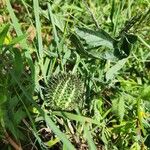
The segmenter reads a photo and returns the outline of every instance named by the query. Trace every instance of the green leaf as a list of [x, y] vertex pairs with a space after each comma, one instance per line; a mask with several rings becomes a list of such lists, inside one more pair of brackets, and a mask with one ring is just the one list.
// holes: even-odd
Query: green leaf
[[76, 50], [81, 56], [95, 58], [101, 58], [101, 55], [99, 56], [100, 53], [98, 51], [98, 53], [94, 51], [95, 52], [85, 50], [85, 49], [78, 35], [74, 34], [72, 34], [70, 38], [70, 39], [75, 47], [76, 47]]
[[137, 40], [137, 36], [136, 35], [124, 33], [120, 39], [120, 40], [114, 43], [114, 48], [115, 46], [114, 53], [114, 54], [117, 58], [122, 59], [128, 57], [130, 54], [132, 46]]
[[130, 150], [141, 150], [141, 147], [138, 142], [136, 142], [131, 146]]
[[[6, 3], [8, 11], [12, 21], [12, 25], [13, 25], [16, 32], [18, 36], [24, 35], [23, 34], [21, 30], [21, 27], [18, 21], [17, 17], [16, 17], [10, 2], [10, 0], [6, 0]], [[28, 48], [28, 46], [26, 42], [26, 39], [24, 39], [21, 43], [22, 47], [24, 48]]]
[[[52, 13], [52, 9], [50, 3], [47, 3], [48, 9], [49, 18], [50, 18], [52, 24], [53, 30], [54, 39], [56, 43], [57, 48], [59, 48], [59, 39], [58, 35], [55, 24], [54, 18], [54, 14]], [[60, 51], [60, 50], [59, 49], [59, 51]]]
[[64, 21], [62, 20], [62, 16], [57, 15], [53, 14], [54, 20], [55, 25], [63, 32], [64, 32], [65, 24], [64, 26]]
[[148, 134], [144, 142], [145, 145], [149, 148], [150, 148], [150, 141], [149, 143], [150, 139], [150, 134]]
[[38, 52], [40, 58], [44, 57], [43, 56], [43, 45], [42, 40], [41, 27], [40, 18], [39, 15], [40, 11], [39, 7], [40, 9], [39, 5], [39, 1], [37, 0], [33, 0], [33, 5], [35, 18], [36, 28], [37, 34], [38, 44], [38, 48], [39, 52], [38, 50], [39, 54]]
[[91, 134], [89, 130], [89, 126], [86, 124], [84, 127], [84, 133], [88, 143], [89, 147], [90, 150], [96, 150], [97, 149], [95, 145]]
[[83, 55], [88, 56], [88, 52], [86, 51], [85, 51], [84, 47], [81, 42], [79, 38], [76, 34], [72, 34], [70, 37], [70, 41], [71, 40], [73, 45], [75, 46], [78, 53]]
[[67, 139], [65, 134], [61, 132], [55, 124], [45, 112], [45, 117], [44, 117], [47, 124], [53, 131], [57, 136], [58, 134], [58, 138], [67, 146], [68, 150], [75, 150], [74, 146], [73, 146], [69, 140]]
[[101, 46], [105, 46], [111, 49], [112, 49], [115, 47], [113, 46], [114, 40], [108, 33], [101, 29], [97, 31], [91, 30], [92, 29], [81, 28], [77, 28], [76, 31], [77, 35], [81, 38], [85, 40], [87, 44], [88, 44], [95, 47]]
[[13, 38], [13, 39], [9, 44], [9, 45], [13, 45], [17, 44], [21, 41], [26, 39], [27, 35], [24, 34], [19, 36], [15, 38]]
[[108, 144], [108, 142], [105, 129], [103, 126], [102, 132], [102, 136], [101, 137], [102, 141], [106, 144]]
[[0, 92], [0, 105], [1, 105], [7, 101], [7, 96], [3, 93]]
[[119, 119], [120, 123], [122, 121], [125, 113], [125, 107], [124, 98], [123, 97], [119, 97], [118, 99], [113, 100], [112, 105], [112, 110]]
[[53, 147], [56, 143], [60, 142], [59, 138], [54, 138], [56, 139], [52, 139], [44, 143], [50, 148]]
[[106, 80], [108, 81], [113, 79], [116, 74], [118, 74], [118, 72], [124, 65], [127, 61], [129, 59], [126, 58], [121, 60], [120, 60], [106, 72]]
[[16, 48], [14, 49], [13, 50], [15, 56], [14, 63], [14, 71], [15, 75], [19, 78], [20, 77], [23, 70], [23, 62], [22, 58], [21, 53], [19, 50], [19, 49]]
[[[7, 9], [9, 13], [10, 17], [12, 21], [12, 24], [18, 36], [22, 36], [23, 34], [22, 29], [21, 31], [21, 27], [17, 18], [15, 15], [15, 14], [11, 5], [10, 0], [6, 0], [6, 3]], [[30, 51], [28, 50], [25, 52], [25, 55], [27, 59], [31, 69], [32, 74], [31, 74], [34, 79], [33, 75], [34, 71], [34, 66], [32, 61], [31, 61], [32, 59], [30, 53]], [[20, 44], [22, 48], [27, 49], [29, 49], [29, 47], [27, 43], [26, 39], [22, 39], [24, 40], [20, 41]]]
[[[110, 49], [114, 49], [114, 43], [115, 43], [119, 42], [117, 41], [111, 37], [108, 33], [103, 30], [102, 29], [98, 31], [94, 31], [89, 29], [82, 28], [78, 28], [77, 30], [76, 28], [76, 33], [71, 35], [71, 38], [70, 38], [73, 44], [76, 48], [76, 51], [83, 56], [88, 57], [99, 59], [109, 59], [114, 57], [113, 51], [110, 50]], [[88, 46], [82, 46], [85, 45], [85, 41], [87, 45]], [[107, 48], [109, 51], [105, 49], [102, 48]], [[102, 49], [97, 49], [100, 48]]]
[[129, 43], [132, 44], [133, 44], [137, 41], [138, 37], [136, 35], [132, 34], [130, 34], [126, 33], [126, 37]]
[[3, 45], [4, 41], [7, 36], [7, 34], [9, 30], [10, 25], [8, 23], [0, 33], [0, 47]]
[[83, 123], [87, 122], [93, 124], [100, 125], [99, 121], [86, 117], [78, 115], [73, 114], [71, 113], [60, 111], [53, 111], [52, 113], [55, 115], [63, 117], [66, 117], [72, 120], [79, 121]]

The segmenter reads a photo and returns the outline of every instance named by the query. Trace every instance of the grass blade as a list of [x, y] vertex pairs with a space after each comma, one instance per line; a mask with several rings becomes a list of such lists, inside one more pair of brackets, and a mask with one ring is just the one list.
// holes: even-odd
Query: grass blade
[[[22, 33], [20, 25], [18, 21], [18, 20], [15, 15], [12, 7], [10, 3], [10, 0], [6, 0], [6, 3], [8, 11], [12, 21], [13, 25], [18, 36], [22, 36], [23, 35], [23, 31]], [[26, 49], [28, 48], [28, 45], [26, 43], [26, 39], [24, 39], [23, 41], [22, 39], [21, 46]]]
[[[10, 16], [15, 30], [18, 36], [23, 36], [24, 35], [21, 29], [21, 27], [18, 21], [17, 17], [16, 17], [10, 2], [10, 0], [6, 0], [6, 5]], [[34, 74], [34, 66], [32, 60], [31, 62], [32, 59], [30, 53], [29, 49], [28, 51], [29, 48], [26, 42], [26, 39], [23, 39], [20, 43], [21, 47], [27, 50], [25, 53], [26, 58], [28, 58], [29, 66], [30, 64], [32, 74]]]
[[89, 130], [89, 128], [87, 124], [86, 124], [84, 128], [85, 137], [86, 137], [89, 147], [90, 150], [97, 150], [97, 149], [92, 138], [92, 136]]
[[84, 122], [86, 122], [98, 125], [99, 125], [101, 124], [97, 121], [93, 119], [86, 117], [82, 116], [69, 113], [68, 112], [54, 111], [53, 114], [58, 116], [65, 117], [69, 118], [69, 119], [78, 121], [86, 123]]
[[2, 46], [4, 42], [6, 37], [7, 37], [7, 34], [9, 30], [10, 25], [8, 23], [4, 28], [0, 34], [0, 46]]
[[44, 117], [47, 124], [53, 131], [57, 136], [58, 134], [59, 139], [65, 144], [68, 149], [69, 150], [75, 150], [75, 148], [74, 147], [66, 137], [65, 134], [62, 133], [50, 118], [45, 112], [45, 117]]
[[34, 13], [35, 17], [36, 28], [37, 32], [38, 44], [38, 49], [39, 57], [42, 58], [43, 56], [43, 46], [42, 41], [41, 30], [41, 26], [40, 22], [39, 13], [40, 7], [39, 9], [39, 4], [38, 0], [33, 0]]

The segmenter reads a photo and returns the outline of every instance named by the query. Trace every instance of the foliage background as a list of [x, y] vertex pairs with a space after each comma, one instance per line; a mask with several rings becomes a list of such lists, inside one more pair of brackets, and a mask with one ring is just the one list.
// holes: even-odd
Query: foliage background
[[[0, 3], [0, 90], [0, 148], [5, 149], [70, 149], [112, 149], [116, 150], [125, 149], [137, 150], [144, 149], [149, 149], [150, 125], [149, 126], [150, 108], [150, 104], [149, 100], [150, 94], [149, 76], [150, 56], [150, 31], [150, 15], [149, 11], [150, 5], [149, 1], [133, 0], [124, 1], [112, 0], [108, 0], [104, 1], [100, 0], [75, 1], [65, 0], [46, 1], [36, 0], [10, 0], [1, 0]], [[45, 96], [47, 83], [49, 78], [55, 75], [69, 72], [76, 75], [83, 81], [85, 86], [84, 95], [80, 99], [83, 103], [82, 109], [78, 108], [71, 112], [63, 111], [54, 111], [45, 106], [46, 101]]]

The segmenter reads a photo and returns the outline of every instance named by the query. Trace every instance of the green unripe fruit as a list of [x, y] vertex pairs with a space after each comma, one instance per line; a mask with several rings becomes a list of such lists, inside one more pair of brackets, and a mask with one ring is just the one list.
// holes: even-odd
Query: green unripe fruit
[[66, 74], [61, 74], [56, 76], [55, 76], [50, 79], [49, 82], [47, 90], [46, 101], [45, 103], [50, 109], [55, 110], [65, 110], [69, 111], [74, 109], [82, 104], [82, 101], [79, 99], [83, 93], [83, 83], [76, 75]]

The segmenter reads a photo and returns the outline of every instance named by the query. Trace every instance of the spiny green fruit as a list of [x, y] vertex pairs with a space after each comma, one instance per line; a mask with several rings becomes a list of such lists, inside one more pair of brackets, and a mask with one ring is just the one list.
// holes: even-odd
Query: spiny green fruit
[[53, 76], [49, 81], [47, 89], [46, 100], [45, 105], [46, 103], [46, 106], [53, 110], [65, 110], [70, 111], [74, 109], [78, 106], [79, 106], [79, 108], [82, 103], [81, 98], [80, 100], [82, 93], [83, 95], [83, 83], [76, 75], [68, 74], [61, 74], [59, 75]]

